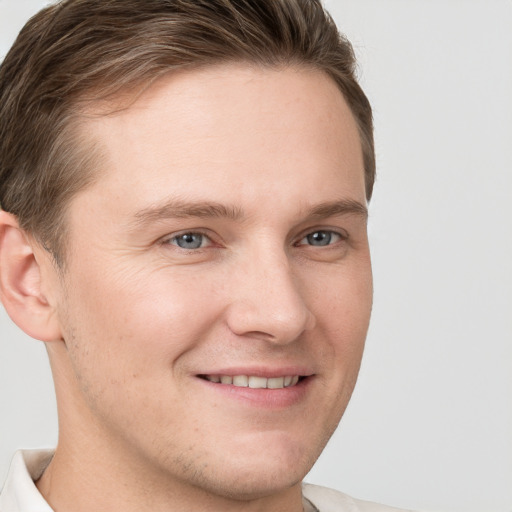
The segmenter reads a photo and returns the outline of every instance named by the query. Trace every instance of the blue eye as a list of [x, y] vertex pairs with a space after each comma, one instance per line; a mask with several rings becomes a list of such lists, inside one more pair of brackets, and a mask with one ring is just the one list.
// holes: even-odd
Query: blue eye
[[321, 247], [330, 245], [337, 242], [342, 238], [341, 235], [335, 232], [326, 230], [320, 230], [309, 234], [301, 240], [300, 239], [299, 245], [308, 245], [316, 247]]
[[189, 232], [181, 234], [170, 239], [170, 243], [177, 246], [181, 248], [190, 250], [197, 249], [204, 247], [208, 244], [208, 238], [204, 235], [200, 233]]

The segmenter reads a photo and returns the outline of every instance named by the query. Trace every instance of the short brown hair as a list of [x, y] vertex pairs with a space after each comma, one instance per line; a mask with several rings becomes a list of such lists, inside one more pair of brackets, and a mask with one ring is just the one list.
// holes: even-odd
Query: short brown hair
[[64, 0], [41, 11], [26, 24], [0, 67], [0, 206], [17, 216], [22, 228], [32, 233], [59, 260], [62, 255], [65, 228], [64, 211], [71, 198], [95, 178], [92, 155], [74, 135], [73, 125], [80, 102], [107, 98], [128, 89], [144, 85], [172, 70], [232, 61], [242, 61], [269, 66], [297, 64], [314, 67], [325, 72], [334, 79], [349, 105], [359, 127], [365, 170], [366, 196], [371, 197], [375, 175], [375, 162], [371, 106], [355, 78], [355, 60], [352, 48], [318, 0]]

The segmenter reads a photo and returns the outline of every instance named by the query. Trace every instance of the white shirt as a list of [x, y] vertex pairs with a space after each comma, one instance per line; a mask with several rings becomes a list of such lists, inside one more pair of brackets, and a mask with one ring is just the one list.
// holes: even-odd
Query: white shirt
[[[16, 452], [12, 461], [7, 479], [0, 495], [0, 512], [53, 512], [38, 490], [34, 483], [42, 474], [50, 462], [53, 455], [53, 450], [25, 450]], [[355, 499], [332, 489], [309, 484], [303, 484], [303, 496], [304, 512], [407, 512], [398, 509]]]

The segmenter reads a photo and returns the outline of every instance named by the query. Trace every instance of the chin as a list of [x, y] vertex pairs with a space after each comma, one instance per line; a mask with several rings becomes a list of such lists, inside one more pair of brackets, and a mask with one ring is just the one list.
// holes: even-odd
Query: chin
[[242, 501], [248, 501], [286, 492], [295, 486], [300, 484], [315, 462], [321, 450], [306, 450], [291, 443], [282, 443], [277, 446], [273, 443], [262, 439], [260, 444], [252, 451], [245, 450], [229, 451], [215, 467], [207, 463], [197, 475], [202, 479], [200, 487], [219, 496]]
[[268, 465], [266, 468], [259, 468], [246, 464], [243, 468], [236, 471], [231, 470], [215, 472], [215, 475], [209, 475], [210, 479], [203, 473], [204, 480], [201, 484], [202, 488], [216, 495], [224, 497], [232, 500], [245, 501], [249, 501], [263, 498], [285, 492], [297, 485], [301, 483], [304, 477], [307, 472], [297, 471], [294, 467], [293, 469], [281, 467], [278, 471]]

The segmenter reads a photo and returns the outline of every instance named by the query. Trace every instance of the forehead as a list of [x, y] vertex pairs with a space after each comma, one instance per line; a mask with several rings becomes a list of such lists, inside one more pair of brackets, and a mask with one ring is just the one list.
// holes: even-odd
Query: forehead
[[364, 203], [364, 175], [361, 146], [356, 123], [341, 93], [333, 80], [321, 71], [304, 67], [265, 68], [239, 64], [229, 64], [172, 73], [158, 80], [126, 108], [112, 114], [87, 119], [81, 129], [100, 146], [105, 157], [99, 171], [99, 180], [84, 194], [108, 194], [114, 190], [120, 206], [138, 209], [160, 202], [170, 193], [205, 201], [214, 196], [216, 201], [249, 200], [258, 188], [266, 191], [275, 203], [282, 199], [304, 201], [305, 188], [312, 195], [328, 195], [335, 182], [342, 187], [331, 194], [336, 197], [321, 199], [338, 199], [341, 194]]

